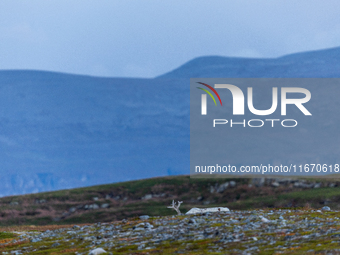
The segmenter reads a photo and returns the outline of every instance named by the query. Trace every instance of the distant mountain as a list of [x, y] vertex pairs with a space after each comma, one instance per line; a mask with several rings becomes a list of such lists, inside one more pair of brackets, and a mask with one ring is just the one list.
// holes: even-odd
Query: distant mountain
[[36, 71], [0, 71], [0, 176], [1, 180], [0, 195], [18, 194], [115, 182], [126, 180], [168, 175], [169, 172], [187, 173], [189, 153], [189, 88], [186, 81], [166, 80], [160, 81], [149, 79], [102, 78]]
[[[105, 78], [38, 71], [0, 71], [0, 195], [11, 195], [69, 188], [175, 174], [189, 174], [189, 77], [340, 77], [340, 48], [326, 50], [294, 54], [274, 59], [259, 59], [216, 57], [202, 57], [192, 60], [175, 70], [154, 79], [112, 78]], [[334, 97], [340, 94], [340, 90], [334, 92]], [[332, 134], [336, 135], [336, 129], [331, 129]]]
[[243, 58], [231, 57], [209, 56], [196, 58], [188, 62], [176, 69], [170, 72], [160, 76], [157, 78], [184, 78], [217, 77], [250, 78], [263, 77], [274, 78], [285, 77], [289, 78], [298, 77], [320, 77], [336, 78], [340, 77], [340, 47], [336, 48], [292, 54], [277, 58]]

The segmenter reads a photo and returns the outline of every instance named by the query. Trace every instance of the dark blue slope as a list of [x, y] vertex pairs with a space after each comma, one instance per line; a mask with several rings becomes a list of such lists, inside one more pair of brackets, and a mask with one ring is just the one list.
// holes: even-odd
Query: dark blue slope
[[169, 80], [159, 81], [148, 79], [137, 79], [101, 78], [32, 71], [1, 71], [0, 77], [0, 176], [3, 184], [0, 189], [2, 195], [64, 188], [114, 182], [156, 176], [167, 175], [169, 171], [182, 172], [188, 167], [189, 149], [189, 88], [184, 80]]

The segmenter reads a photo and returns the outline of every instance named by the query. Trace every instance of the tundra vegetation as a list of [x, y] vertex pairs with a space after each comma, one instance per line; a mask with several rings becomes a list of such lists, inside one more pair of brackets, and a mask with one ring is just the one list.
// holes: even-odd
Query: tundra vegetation
[[[201, 254], [265, 254], [282, 253], [286, 254], [319, 253], [339, 254], [340, 229], [340, 195], [339, 182], [335, 179], [245, 179], [191, 179], [188, 175], [171, 177], [157, 178], [76, 189], [0, 198], [0, 253], [5, 254], [88, 254], [98, 248], [105, 250], [109, 254], [174, 254], [178, 253]], [[200, 208], [215, 207], [226, 207], [231, 210], [189, 215], [184, 214], [194, 207]], [[183, 214], [179, 215], [179, 205]], [[179, 200], [184, 203], [174, 203]]]

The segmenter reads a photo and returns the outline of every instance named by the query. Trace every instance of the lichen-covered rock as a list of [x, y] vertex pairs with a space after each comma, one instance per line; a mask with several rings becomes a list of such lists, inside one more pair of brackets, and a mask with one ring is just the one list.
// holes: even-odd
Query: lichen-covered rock
[[270, 220], [262, 216], [260, 218], [262, 222], [266, 223], [270, 222]]
[[142, 220], [146, 220], [150, 218], [150, 216], [148, 215], [141, 215], [139, 218]]
[[103, 249], [101, 248], [97, 248], [89, 252], [89, 255], [97, 255], [106, 253], [107, 252]]
[[330, 211], [330, 207], [326, 206], [325, 206], [321, 208], [323, 209], [322, 210], [326, 211]]

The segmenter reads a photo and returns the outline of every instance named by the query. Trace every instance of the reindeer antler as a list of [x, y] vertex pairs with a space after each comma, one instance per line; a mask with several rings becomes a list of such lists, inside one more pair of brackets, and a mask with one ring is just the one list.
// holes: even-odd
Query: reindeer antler
[[172, 204], [173, 205], [166, 207], [172, 209], [173, 209], [179, 214], [177, 215], [181, 215], [181, 213], [179, 209], [180, 205], [184, 202], [182, 201], [178, 201], [178, 205], [176, 207], [176, 201], [175, 203], [173, 199]]

